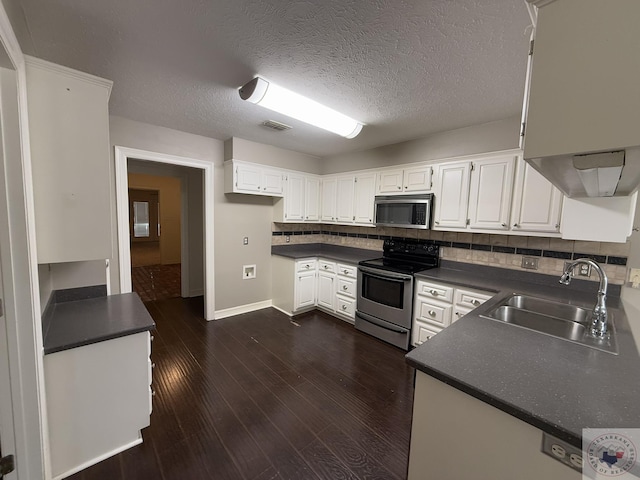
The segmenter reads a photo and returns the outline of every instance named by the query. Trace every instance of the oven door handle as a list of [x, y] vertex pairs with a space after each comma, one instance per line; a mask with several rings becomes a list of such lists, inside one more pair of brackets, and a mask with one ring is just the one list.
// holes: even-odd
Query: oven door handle
[[384, 270], [382, 274], [381, 271], [359, 266], [358, 268], [364, 273], [379, 279], [390, 281], [395, 281], [401, 283], [412, 280], [413, 276], [400, 274], [385, 271]]
[[381, 328], [397, 333], [405, 334], [409, 333], [409, 330], [401, 327], [392, 327], [386, 322], [379, 322], [376, 318], [369, 315], [364, 314], [360, 312], [356, 312], [356, 316], [360, 317], [360, 318]]

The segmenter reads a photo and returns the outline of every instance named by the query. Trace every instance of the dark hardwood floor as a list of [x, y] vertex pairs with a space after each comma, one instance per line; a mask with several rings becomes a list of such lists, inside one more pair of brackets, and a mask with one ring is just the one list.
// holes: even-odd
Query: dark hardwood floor
[[402, 479], [406, 477], [413, 396], [413, 370], [404, 363], [404, 352], [355, 330], [353, 326], [320, 312], [313, 312], [290, 318], [273, 308], [208, 323], [202, 317], [202, 300], [174, 298], [145, 303], [157, 324], [152, 356], [155, 365], [153, 387], [156, 392], [150, 426], [143, 431], [143, 443], [71, 477], [84, 480], [201, 479]]

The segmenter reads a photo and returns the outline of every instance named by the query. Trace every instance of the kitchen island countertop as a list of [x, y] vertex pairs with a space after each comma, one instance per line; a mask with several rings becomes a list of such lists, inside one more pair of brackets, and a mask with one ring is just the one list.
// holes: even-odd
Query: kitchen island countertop
[[136, 292], [116, 295], [104, 296], [50, 304], [45, 313], [47, 327], [43, 333], [44, 353], [48, 354], [154, 329], [155, 323]]
[[418, 280], [422, 279], [494, 291], [497, 295], [406, 355], [407, 362], [415, 368], [474, 397], [576, 446], [581, 446], [582, 428], [640, 428], [640, 358], [622, 301], [619, 296], [620, 287], [611, 285], [607, 304], [617, 335], [619, 355], [615, 355], [491, 319], [481, 317], [509, 293], [519, 293], [592, 308], [596, 299], [597, 283], [576, 281], [570, 288], [557, 284], [559, 277], [534, 274], [530, 277], [493, 267], [459, 268], [452, 262], [446, 262], [448, 267], [429, 270], [416, 275]]

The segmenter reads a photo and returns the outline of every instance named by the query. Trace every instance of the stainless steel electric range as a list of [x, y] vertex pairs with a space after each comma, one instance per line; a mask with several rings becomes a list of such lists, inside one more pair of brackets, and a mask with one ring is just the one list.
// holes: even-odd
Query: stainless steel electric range
[[382, 258], [360, 262], [358, 269], [358, 284], [357, 307], [355, 323], [356, 328], [407, 351], [410, 343], [412, 320], [414, 274], [429, 269], [439, 267], [439, 246], [434, 243], [406, 240], [384, 240]]

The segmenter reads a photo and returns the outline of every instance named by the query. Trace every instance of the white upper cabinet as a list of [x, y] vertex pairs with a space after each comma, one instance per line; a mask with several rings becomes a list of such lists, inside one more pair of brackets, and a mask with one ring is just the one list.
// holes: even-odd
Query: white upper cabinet
[[305, 221], [320, 221], [320, 179], [317, 177], [306, 176], [305, 179]]
[[354, 219], [355, 223], [369, 225], [373, 225], [374, 210], [375, 188], [376, 177], [375, 173], [359, 174], [355, 178], [354, 205]]
[[26, 57], [26, 72], [27, 104], [28, 109], [38, 263], [52, 263], [105, 259], [112, 257], [111, 232], [111, 184], [109, 178], [109, 119], [108, 104], [112, 82], [37, 59]]
[[511, 221], [511, 228], [516, 231], [527, 232], [541, 232], [558, 233], [560, 229], [560, 220], [563, 197], [562, 193], [532, 167], [521, 159], [518, 161], [514, 192], [514, 198]]
[[225, 193], [238, 193], [282, 197], [284, 192], [284, 181], [285, 171], [279, 169], [241, 161], [234, 160], [225, 161]]
[[474, 229], [497, 230], [509, 230], [510, 213], [516, 156], [505, 156], [480, 160], [472, 162], [472, 168], [468, 211], [470, 228]]
[[422, 166], [418, 167], [404, 169], [403, 182], [403, 191], [412, 193], [421, 192], [431, 192], [432, 186], [433, 166]]
[[305, 176], [295, 173], [289, 172], [286, 176], [286, 191], [284, 200], [285, 218], [286, 221], [303, 221], [305, 214]]
[[383, 194], [397, 194], [402, 192], [403, 188], [403, 169], [393, 170], [383, 171], [379, 173], [378, 177], [378, 193]]
[[336, 211], [337, 189], [337, 177], [323, 177], [321, 184], [321, 221], [326, 222], [336, 222]]
[[355, 178], [352, 174], [347, 176], [342, 176], [337, 178], [337, 187], [336, 220], [341, 223], [351, 223], [355, 220], [354, 211], [354, 192]]
[[436, 185], [437, 192], [434, 200], [435, 204], [434, 229], [445, 229], [453, 228], [455, 229], [466, 228], [467, 222], [467, 211], [469, 200], [469, 191], [471, 167], [471, 162], [467, 161], [444, 164], [440, 166], [438, 178]]
[[524, 144], [524, 155], [526, 159], [575, 153], [604, 151], [639, 145], [640, 105], [638, 82], [640, 75], [640, 36], [637, 31], [640, 17], [640, 2], [636, 0], [558, 0], [551, 2], [544, 0], [529, 0], [540, 6], [535, 35]]
[[433, 166], [420, 166], [402, 169], [381, 171], [378, 175], [378, 194], [384, 194], [388, 195], [408, 193], [430, 192], [432, 189]]

